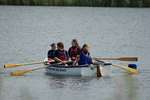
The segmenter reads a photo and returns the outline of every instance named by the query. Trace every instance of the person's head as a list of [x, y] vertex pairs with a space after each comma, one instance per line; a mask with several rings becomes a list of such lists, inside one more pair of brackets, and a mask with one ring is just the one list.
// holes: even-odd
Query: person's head
[[57, 45], [58, 50], [64, 50], [64, 44], [62, 42], [58, 42]]
[[56, 50], [56, 45], [57, 44], [53, 43], [50, 45], [52, 50]]
[[79, 47], [79, 45], [77, 39], [73, 39], [72, 42], [72, 46], [75, 47]]
[[89, 46], [86, 44], [85, 43], [82, 47], [82, 51], [86, 53], [90, 52], [89, 51]]

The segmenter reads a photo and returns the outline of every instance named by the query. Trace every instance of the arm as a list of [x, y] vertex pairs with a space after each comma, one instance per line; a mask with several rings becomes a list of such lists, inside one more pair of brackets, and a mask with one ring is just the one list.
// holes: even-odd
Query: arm
[[71, 57], [71, 48], [69, 48], [68, 53], [69, 57]]
[[53, 59], [58, 62], [62, 62], [60, 63], [65, 64], [69, 62], [67, 61], [63, 61], [60, 59], [56, 57]]
[[55, 54], [54, 60], [57, 62], [62, 62], [62, 60], [58, 58], [58, 51], [56, 51]]
[[90, 56], [90, 52], [89, 55], [89, 62], [88, 60], [89, 64], [93, 64], [94, 63], [92, 57]]
[[75, 65], [79, 62], [80, 58], [80, 55], [77, 55], [76, 59], [73, 63], [73, 65]]
[[58, 62], [62, 62], [62, 60], [56, 57], [54, 57], [54, 60]]
[[67, 59], [68, 61], [69, 59], [69, 53], [66, 51], [65, 51]]
[[80, 48], [78, 48], [77, 53], [76, 62], [79, 62], [80, 58], [80, 54], [81, 52]]
[[50, 51], [48, 51], [47, 56], [47, 58], [50, 58]]

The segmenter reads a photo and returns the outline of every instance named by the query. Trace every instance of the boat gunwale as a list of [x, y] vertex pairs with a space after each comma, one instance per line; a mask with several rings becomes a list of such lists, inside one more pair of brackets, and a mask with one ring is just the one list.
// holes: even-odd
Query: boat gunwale
[[[48, 63], [47, 68], [52, 68], [50, 67], [57, 68], [88, 68], [92, 66], [90, 65], [85, 64], [87, 65], [67, 65], [69, 66], [63, 65], [58, 65], [54, 64], [56, 65], [51, 64], [53, 65], [49, 64]], [[93, 66], [94, 66], [94, 65], [93, 64]]]

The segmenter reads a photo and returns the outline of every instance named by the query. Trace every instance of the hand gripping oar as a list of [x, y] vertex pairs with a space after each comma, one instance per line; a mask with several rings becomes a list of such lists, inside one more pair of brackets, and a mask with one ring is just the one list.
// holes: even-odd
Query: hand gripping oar
[[102, 58], [96, 57], [92, 59], [99, 60], [114, 60], [127, 61], [138, 61], [138, 57], [110, 57]]
[[97, 60], [95, 61], [97, 61], [104, 64], [105, 65], [112, 65], [112, 66], [120, 68], [126, 71], [131, 74], [138, 74], [139, 72], [137, 69], [131, 68], [127, 66], [122, 65], [118, 65], [109, 63], [104, 63], [103, 61]]

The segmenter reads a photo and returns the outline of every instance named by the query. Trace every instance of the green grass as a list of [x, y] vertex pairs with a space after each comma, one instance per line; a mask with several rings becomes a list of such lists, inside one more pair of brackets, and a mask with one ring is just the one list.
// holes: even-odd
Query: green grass
[[94, 6], [109, 7], [150, 7], [150, 0], [0, 0], [0, 4], [3, 5], [35, 5], [50, 6]]

